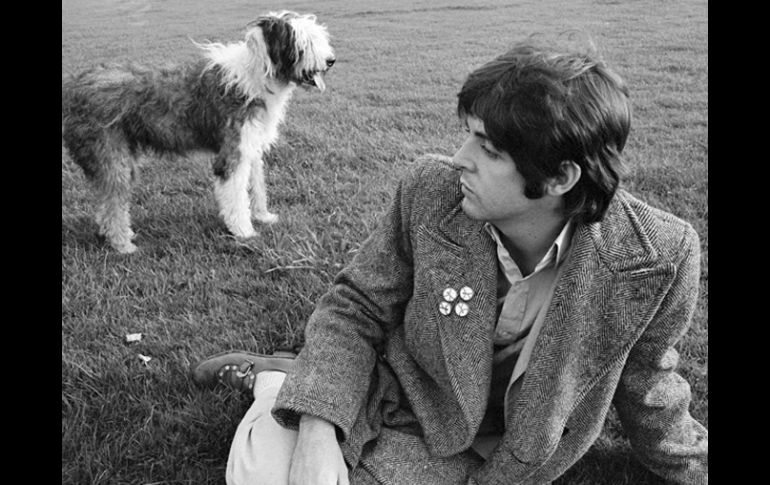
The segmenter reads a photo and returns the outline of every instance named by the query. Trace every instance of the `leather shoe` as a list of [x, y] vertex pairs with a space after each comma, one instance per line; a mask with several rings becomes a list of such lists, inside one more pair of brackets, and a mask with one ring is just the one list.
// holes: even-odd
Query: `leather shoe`
[[259, 372], [268, 371], [275, 371], [288, 372], [293, 366], [295, 356], [294, 352], [280, 351], [275, 352], [271, 355], [258, 354], [245, 351], [228, 351], [213, 355], [194, 364], [191, 368], [191, 377], [196, 384], [202, 387], [211, 388], [221, 384], [241, 392], [252, 392], [256, 376]]

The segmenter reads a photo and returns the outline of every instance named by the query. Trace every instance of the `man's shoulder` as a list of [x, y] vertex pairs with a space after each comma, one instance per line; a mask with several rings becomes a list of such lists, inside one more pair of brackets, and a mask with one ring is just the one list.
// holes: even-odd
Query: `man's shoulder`
[[678, 240], [675, 236], [693, 230], [692, 225], [688, 222], [672, 213], [657, 207], [653, 206], [627, 191], [622, 189], [618, 191], [618, 197], [622, 204], [626, 205], [630, 213], [635, 214], [640, 226], [645, 229], [662, 244], [668, 243], [671, 236]]
[[416, 201], [432, 201], [432, 205], [444, 205], [455, 206], [459, 201], [462, 195], [459, 182], [459, 172], [453, 168], [450, 156], [430, 153], [419, 156], [410, 164], [402, 181], [402, 189], [414, 197]]
[[442, 186], [455, 183], [458, 178], [458, 172], [453, 166], [451, 157], [445, 155], [433, 153], [429, 153], [418, 156], [412, 163], [411, 170], [415, 177], [415, 181], [426, 185], [437, 186]]
[[605, 242], [605, 247], [617, 249], [620, 255], [624, 251], [642, 253], [661, 262], [679, 260], [683, 251], [699, 244], [698, 236], [690, 223], [671, 213], [651, 205], [621, 188], [616, 194], [601, 225], [601, 239]]

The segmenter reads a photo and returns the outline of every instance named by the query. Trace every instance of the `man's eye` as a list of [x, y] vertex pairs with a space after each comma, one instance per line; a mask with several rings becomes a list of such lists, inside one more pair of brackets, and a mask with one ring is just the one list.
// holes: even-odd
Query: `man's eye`
[[499, 156], [499, 154], [491, 150], [484, 144], [482, 144], [481, 147], [482, 149], [486, 154], [492, 158], [498, 158]]

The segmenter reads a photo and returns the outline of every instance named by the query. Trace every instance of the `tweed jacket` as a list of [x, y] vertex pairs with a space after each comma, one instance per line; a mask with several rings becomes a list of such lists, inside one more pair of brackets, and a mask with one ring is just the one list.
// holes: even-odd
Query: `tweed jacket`
[[[296, 429], [301, 413], [316, 415], [335, 424], [345, 460], [353, 469], [385, 427], [420, 436], [432, 457], [452, 457], [470, 448], [485, 412], [490, 389], [493, 329], [496, 323], [496, 254], [494, 241], [483, 231], [483, 222], [471, 220], [462, 212], [459, 176], [440, 155], [422, 156], [399, 184], [392, 203], [379, 226], [319, 302], [306, 327], [306, 343], [279, 394], [273, 413], [280, 424]], [[698, 237], [690, 225], [671, 215], [653, 208], [620, 190], [602, 222], [579, 225], [518, 392], [511, 398], [504, 436], [488, 460], [460, 480], [465, 484], [543, 484], [556, 479], [585, 453], [600, 434], [611, 404], [615, 405], [625, 431], [638, 458], [656, 474], [679, 483], [707, 483], [707, 430], [689, 415], [690, 391], [688, 383], [674, 371], [679, 357], [674, 346], [688, 327], [697, 299], [700, 254]], [[474, 289], [467, 316], [439, 312], [445, 287]], [[393, 459], [408, 460], [409, 452], [392, 446]], [[421, 483], [406, 470], [396, 483]]]

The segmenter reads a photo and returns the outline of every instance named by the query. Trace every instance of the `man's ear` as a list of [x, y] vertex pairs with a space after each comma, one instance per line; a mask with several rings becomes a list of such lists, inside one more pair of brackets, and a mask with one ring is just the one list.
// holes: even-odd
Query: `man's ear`
[[554, 196], [562, 196], [571, 190], [580, 179], [582, 171], [579, 165], [573, 161], [569, 160], [566, 160], [561, 162], [559, 171], [561, 172], [557, 176], [547, 180], [545, 188], [547, 194]]

